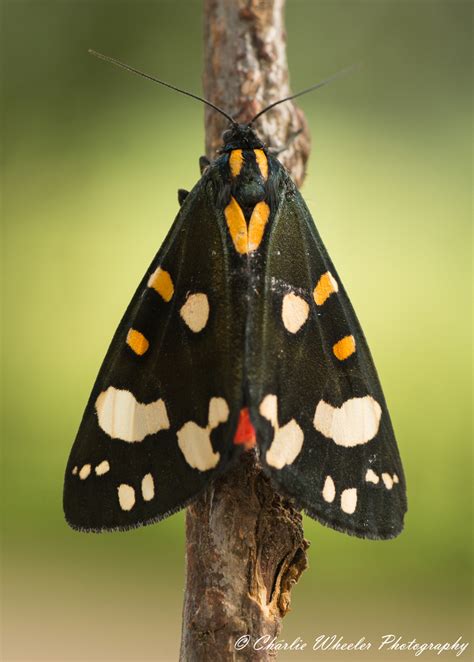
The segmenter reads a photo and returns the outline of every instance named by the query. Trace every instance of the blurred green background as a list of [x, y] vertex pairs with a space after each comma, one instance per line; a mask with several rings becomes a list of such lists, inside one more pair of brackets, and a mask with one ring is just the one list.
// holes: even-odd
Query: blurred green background
[[[177, 213], [176, 189], [191, 188], [198, 178], [198, 158], [203, 151], [203, 110], [198, 104], [99, 62], [86, 54], [90, 46], [199, 93], [203, 50], [200, 2], [91, 2], [4, 2], [2, 44], [3, 89], [2, 158], [4, 242], [3, 469], [1, 508], [3, 515], [3, 660], [172, 660], [178, 657], [184, 562], [183, 513], [156, 525], [124, 534], [80, 535], [65, 526], [61, 505], [63, 469], [93, 382], [118, 320]], [[296, 91], [350, 64], [363, 61], [363, 69], [300, 101], [312, 130], [313, 149], [303, 192], [367, 333], [389, 404], [407, 474], [410, 506], [404, 534], [393, 542], [377, 543], [344, 536], [305, 519], [311, 565], [293, 592], [292, 611], [285, 620], [282, 637], [310, 639], [321, 632], [377, 641], [380, 635], [391, 632], [422, 641], [469, 640], [472, 556], [470, 388], [471, 307], [470, 274], [471, 99], [470, 2], [323, 2], [290, 0], [287, 9], [288, 49], [292, 86]], [[413, 659], [413, 653], [387, 655], [373, 652], [343, 654], [344, 659]], [[315, 659], [302, 653], [282, 655], [280, 659]], [[320, 659], [332, 659], [336, 654], [319, 653]]]

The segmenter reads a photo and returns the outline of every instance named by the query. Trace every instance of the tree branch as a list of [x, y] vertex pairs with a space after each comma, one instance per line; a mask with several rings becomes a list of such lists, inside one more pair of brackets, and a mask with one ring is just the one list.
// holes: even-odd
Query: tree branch
[[[203, 79], [205, 96], [227, 112], [239, 122], [248, 122], [264, 106], [289, 95], [289, 80], [286, 53], [286, 35], [284, 27], [284, 0], [204, 0], [205, 52], [205, 66]], [[301, 186], [310, 149], [309, 131], [302, 111], [293, 102], [287, 102], [270, 111], [258, 120], [258, 133], [267, 145], [273, 148], [279, 148], [290, 142], [289, 147], [281, 155], [280, 160], [290, 172], [297, 186]], [[206, 155], [213, 159], [221, 142], [222, 131], [226, 126], [226, 119], [207, 107], [205, 113], [206, 139]], [[298, 131], [302, 131], [295, 140], [291, 140]]]
[[[180, 661], [199, 662], [229, 660], [273, 660], [276, 654], [271, 651], [255, 651], [249, 643], [238, 653], [234, 643], [244, 635], [249, 635], [252, 642], [264, 635], [277, 636], [281, 629], [282, 619], [289, 609], [291, 589], [307, 565], [306, 550], [309, 543], [304, 539], [301, 516], [288, 501], [275, 492], [261, 470], [255, 453], [247, 452], [231, 470], [216, 482], [186, 512], [186, 581]], [[249, 121], [262, 107], [289, 94], [283, 12], [285, 0], [204, 0], [205, 22], [205, 60], [204, 83], [205, 96], [241, 122]], [[269, 147], [277, 148], [291, 143], [279, 158], [289, 170], [298, 186], [303, 182], [310, 141], [303, 113], [288, 101], [261, 117], [257, 125], [258, 132]], [[206, 154], [212, 159], [221, 143], [221, 135], [226, 126], [226, 119], [206, 107]]]

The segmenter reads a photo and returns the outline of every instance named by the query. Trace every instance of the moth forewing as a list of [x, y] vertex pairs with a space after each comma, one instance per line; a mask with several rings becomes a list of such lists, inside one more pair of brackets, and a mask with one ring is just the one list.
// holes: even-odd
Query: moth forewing
[[122, 529], [156, 521], [187, 505], [243, 452], [257, 452], [263, 467], [277, 487], [314, 518], [333, 528], [362, 537], [389, 538], [401, 532], [406, 505], [404, 476], [386, 404], [368, 347], [346, 292], [318, 234], [307, 207], [283, 166], [271, 155], [250, 126], [232, 123], [218, 159], [203, 169], [203, 175], [192, 191], [178, 194], [182, 207], [168, 236], [148, 270], [118, 328], [98, 376], [67, 465], [64, 496], [65, 517], [73, 527], [88, 530]]

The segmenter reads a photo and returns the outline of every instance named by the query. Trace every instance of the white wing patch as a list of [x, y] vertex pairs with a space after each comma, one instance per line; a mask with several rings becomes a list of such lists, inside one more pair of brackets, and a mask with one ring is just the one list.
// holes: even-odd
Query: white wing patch
[[392, 476], [388, 473], [382, 473], [382, 479], [386, 489], [391, 490], [393, 486], [393, 480]]
[[153, 499], [155, 494], [154, 482], [152, 474], [148, 472], [143, 478], [141, 482], [141, 490], [144, 501], [149, 501]]
[[382, 410], [377, 401], [369, 395], [361, 398], [352, 398], [343, 403], [341, 407], [334, 407], [322, 400], [317, 405], [313, 422], [316, 430], [320, 432], [326, 437], [332, 439], [338, 446], [351, 447], [366, 443], [375, 437], [378, 431]]
[[229, 410], [227, 403], [224, 398], [211, 398], [209, 405], [208, 424], [204, 429], [193, 421], [189, 421], [184, 424], [177, 433], [178, 443], [180, 449], [183, 454], [186, 461], [192, 468], [196, 468], [200, 471], [206, 471], [213, 468], [218, 464], [220, 457], [220, 452], [214, 452], [210, 437], [211, 431], [228, 420]]
[[[340, 496], [340, 509], [347, 514], [352, 514], [355, 512], [357, 504], [357, 488], [349, 488], [342, 490]], [[327, 474], [322, 491], [322, 496], [327, 503], [333, 503], [336, 496], [336, 486], [331, 476]]]
[[281, 427], [278, 425], [278, 403], [277, 396], [272, 394], [268, 394], [261, 403], [259, 410], [261, 415], [265, 418], [270, 421], [274, 429], [274, 437], [270, 447], [266, 453], [266, 462], [277, 469], [281, 469], [286, 465], [292, 464], [301, 451], [304, 439], [304, 434], [301, 428], [298, 424], [295, 419], [291, 419], [288, 423]]
[[79, 472], [79, 479], [84, 480], [90, 475], [91, 471], [91, 464], [86, 464], [84, 465], [83, 465]]
[[229, 414], [229, 409], [225, 399], [221, 398], [211, 398], [209, 405], [208, 426], [212, 429], [216, 428], [219, 425], [226, 422], [228, 418]]
[[131, 510], [135, 504], [135, 491], [133, 487], [127, 484], [120, 484], [118, 488], [118, 493], [119, 503], [122, 510], [127, 511]]
[[292, 292], [285, 295], [282, 304], [282, 320], [286, 329], [293, 334], [297, 333], [307, 320], [309, 313], [309, 305], [305, 300]]
[[198, 333], [204, 329], [208, 321], [210, 309], [207, 295], [203, 293], [196, 293], [189, 295], [180, 310], [180, 315], [186, 324], [194, 333]]
[[324, 486], [322, 491], [322, 495], [324, 499], [327, 503], [333, 503], [336, 493], [335, 485], [332, 477], [328, 475], [325, 480]]
[[148, 404], [139, 403], [130, 391], [117, 389], [111, 386], [107, 390], [102, 392], [98, 397], [95, 404], [99, 425], [110, 437], [131, 443], [140, 442], [148, 435], [154, 434], [165, 429], [169, 429], [170, 425], [165, 404], [162, 398]]
[[366, 472], [365, 477], [365, 481], [369, 483], [376, 485], [380, 483], [380, 479], [381, 477], [384, 486], [387, 490], [391, 490], [394, 486], [399, 483], [399, 478], [396, 473], [390, 474], [389, 472], [385, 472], [381, 473], [381, 476], [374, 472], [370, 467]]
[[95, 473], [97, 476], [101, 476], [107, 473], [110, 469], [110, 465], [108, 461], [104, 460], [98, 464], [95, 468]]
[[350, 488], [342, 491], [341, 496], [341, 507], [342, 511], [348, 514], [352, 514], [355, 512], [357, 503], [357, 488]]
[[368, 469], [365, 476], [365, 480], [366, 482], [370, 482], [374, 484], [378, 484], [380, 479], [378, 475], [371, 469]]

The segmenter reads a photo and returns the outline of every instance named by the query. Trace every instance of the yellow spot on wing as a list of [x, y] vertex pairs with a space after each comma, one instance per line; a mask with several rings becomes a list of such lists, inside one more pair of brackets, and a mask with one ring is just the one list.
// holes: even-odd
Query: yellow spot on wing
[[270, 212], [270, 208], [265, 201], [261, 201], [254, 206], [250, 220], [248, 230], [244, 215], [242, 210], [235, 198], [231, 196], [231, 200], [225, 209], [224, 212], [227, 223], [234, 245], [238, 253], [243, 254], [255, 251], [261, 243]]
[[254, 207], [249, 224], [248, 239], [248, 251], [251, 252], [258, 248], [262, 240], [266, 224], [268, 220], [270, 212], [270, 209], [268, 205], [265, 201], [261, 201]]
[[169, 302], [173, 296], [174, 292], [174, 286], [170, 274], [159, 266], [151, 275], [148, 281], [148, 287], [152, 288], [167, 302]]
[[232, 177], [237, 177], [239, 174], [243, 165], [244, 159], [243, 154], [241, 149], [236, 149], [231, 151], [229, 158], [229, 164], [231, 172]]
[[224, 212], [227, 223], [235, 248], [239, 254], [246, 254], [248, 250], [247, 241], [247, 227], [244, 215], [239, 205], [233, 196], [224, 211]]
[[149, 347], [149, 343], [145, 336], [140, 332], [132, 328], [128, 332], [126, 340], [127, 343], [130, 347], [137, 355], [141, 356], [147, 351]]
[[354, 336], [350, 335], [343, 338], [333, 345], [333, 349], [334, 355], [341, 361], [346, 359], [350, 356], [355, 352], [356, 346]]
[[256, 159], [258, 165], [263, 178], [265, 181], [268, 177], [268, 161], [266, 155], [262, 149], [255, 149], [254, 151]]
[[337, 282], [330, 272], [328, 271], [321, 276], [314, 290], [313, 294], [315, 302], [319, 307], [324, 304], [331, 294], [338, 292], [338, 286]]

